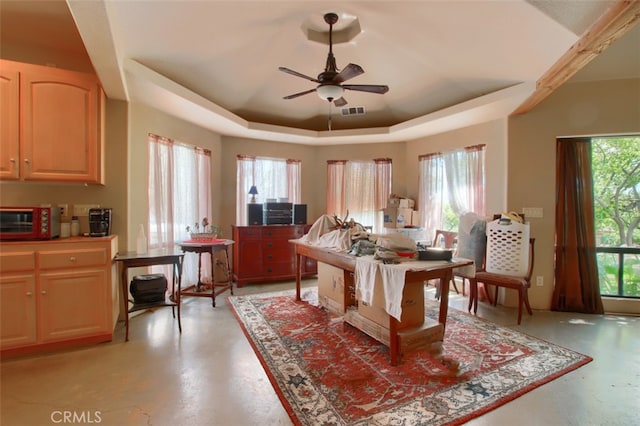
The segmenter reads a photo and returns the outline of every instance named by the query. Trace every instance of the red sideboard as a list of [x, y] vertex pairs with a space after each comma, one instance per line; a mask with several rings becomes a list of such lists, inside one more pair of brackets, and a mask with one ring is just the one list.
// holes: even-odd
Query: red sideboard
[[[291, 280], [296, 278], [295, 263], [295, 250], [288, 240], [301, 238], [309, 229], [310, 225], [298, 224], [300, 225], [268, 225], [232, 226], [232, 238], [235, 242], [233, 249], [233, 258], [232, 267], [233, 275], [238, 287], [242, 287], [246, 283], [264, 283]], [[309, 258], [302, 266], [302, 277], [308, 277], [317, 275], [317, 264], [315, 260]]]

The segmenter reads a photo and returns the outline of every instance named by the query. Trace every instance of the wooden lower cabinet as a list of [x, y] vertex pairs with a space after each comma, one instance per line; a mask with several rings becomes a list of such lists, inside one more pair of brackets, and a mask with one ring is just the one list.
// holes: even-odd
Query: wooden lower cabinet
[[[240, 288], [247, 283], [257, 283], [283, 281], [295, 279], [295, 250], [289, 240], [301, 238], [311, 225], [253, 225], [251, 226], [232, 226], [232, 232], [234, 241], [232, 269], [235, 281]], [[309, 258], [302, 267], [302, 277], [313, 276], [317, 274], [317, 264], [315, 260]]]
[[0, 324], [1, 328], [0, 335], [1, 337], [0, 344], [2, 348], [24, 346], [31, 345], [36, 343], [36, 306], [35, 283], [35, 274], [31, 273], [26, 273], [6, 274], [0, 275]]
[[31, 353], [44, 349], [70, 346], [78, 344], [108, 341], [112, 339], [115, 322], [114, 312], [119, 307], [117, 297], [117, 275], [113, 261], [117, 248], [117, 236], [98, 238], [75, 238], [29, 243], [2, 243], [0, 249], [0, 292], [1, 302], [0, 321], [1, 325], [0, 346], [3, 354], [14, 353]]

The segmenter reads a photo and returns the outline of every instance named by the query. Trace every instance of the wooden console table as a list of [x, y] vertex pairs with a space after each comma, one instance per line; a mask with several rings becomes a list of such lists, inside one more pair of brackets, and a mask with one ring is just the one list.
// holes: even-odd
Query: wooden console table
[[[126, 332], [124, 341], [128, 341], [129, 331], [129, 313], [134, 311], [129, 309], [128, 269], [128, 268], [139, 267], [144, 267], [158, 265], [173, 265], [172, 290], [172, 295], [174, 299], [172, 302], [162, 302], [150, 304], [139, 309], [143, 309], [160, 306], [169, 306], [177, 308], [178, 312], [178, 322], [180, 333], [181, 329], [179, 294], [181, 282], [183, 253], [171, 250], [157, 249], [144, 254], [138, 254], [134, 252], [118, 253], [113, 260], [121, 264], [121, 284], [123, 300]], [[178, 290], [176, 293], [176, 285]]]
[[[449, 285], [454, 268], [472, 264], [471, 260], [459, 259], [445, 263], [436, 261], [432, 262], [426, 261], [415, 262], [415, 269], [406, 271], [404, 285], [418, 285], [423, 286], [426, 281], [434, 279], [440, 279], [442, 293], [440, 299], [438, 322], [444, 331], [446, 323], [448, 308]], [[300, 301], [301, 266], [303, 257], [314, 259], [319, 262], [325, 263], [350, 272], [355, 272], [356, 264], [356, 257], [349, 254], [311, 245], [297, 240], [289, 240], [295, 246], [296, 260], [296, 300]], [[398, 333], [399, 321], [389, 314], [389, 345], [391, 364], [396, 366], [400, 361], [401, 351]], [[348, 305], [347, 296], [345, 290], [345, 306]]]
[[[183, 252], [192, 252], [198, 254], [198, 282], [179, 290], [177, 303], [180, 303], [180, 297], [184, 295], [188, 296], [203, 297], [208, 297], [212, 299], [212, 307], [216, 306], [215, 297], [228, 289], [233, 296], [233, 282], [229, 265], [229, 256], [228, 249], [234, 244], [234, 240], [223, 239], [219, 239], [208, 242], [188, 241], [177, 243]], [[224, 251], [227, 273], [228, 271], [228, 277], [226, 282], [216, 283], [215, 278], [215, 253], [219, 251]], [[212, 281], [210, 284], [201, 282], [201, 257], [203, 253], [209, 253], [211, 258], [211, 273]], [[206, 291], [209, 287], [211, 291]]]

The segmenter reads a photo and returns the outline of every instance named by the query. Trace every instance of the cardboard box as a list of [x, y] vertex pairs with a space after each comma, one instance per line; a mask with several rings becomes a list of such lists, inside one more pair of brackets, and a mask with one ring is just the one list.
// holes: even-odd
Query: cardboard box
[[420, 326], [402, 330], [398, 332], [399, 342], [402, 354], [420, 349], [429, 349], [434, 342], [442, 342], [444, 337], [444, 326], [438, 322], [430, 318], [425, 318], [425, 322]]
[[[398, 330], [412, 327], [422, 324], [425, 318], [424, 297], [424, 287], [422, 283], [412, 283], [404, 286], [403, 292], [401, 321], [398, 325]], [[372, 304], [368, 305], [363, 302], [358, 291], [358, 313], [364, 317], [388, 329], [390, 322], [390, 316], [385, 309], [385, 303], [384, 292], [379, 274], [377, 275]]]
[[[444, 326], [436, 321], [426, 317], [424, 324], [399, 331], [398, 336], [400, 351], [402, 355], [419, 349], [433, 350], [435, 343], [442, 343], [444, 336]], [[349, 324], [380, 342], [388, 346], [390, 345], [390, 333], [389, 329], [360, 314], [356, 309], [348, 308], [343, 319]]]
[[415, 200], [408, 198], [403, 197], [399, 197], [395, 196], [397, 197], [391, 197], [389, 198], [387, 203], [387, 207], [405, 208], [414, 209], [415, 207]]
[[353, 278], [352, 274], [339, 268], [318, 261], [317, 266], [318, 288], [318, 296], [319, 304], [332, 312], [343, 315], [348, 305], [355, 304], [355, 292]]
[[384, 327], [365, 317], [360, 314], [356, 308], [348, 308], [344, 317], [344, 321], [378, 341], [388, 346], [390, 345], [390, 332], [388, 328]]
[[[395, 228], [407, 226], [411, 226], [412, 215], [413, 209], [394, 207], [388, 207], [384, 209], [383, 208], [384, 226], [387, 228]], [[398, 218], [401, 214], [405, 222], [399, 226], [398, 222]]]
[[407, 198], [400, 198], [399, 201], [399, 208], [403, 208], [414, 209], [415, 207], [415, 202], [413, 199]]
[[418, 210], [414, 210], [413, 212], [412, 210], [411, 221], [411, 225], [414, 226], [418, 226], [422, 227], [423, 225], [421, 222], [420, 211]]

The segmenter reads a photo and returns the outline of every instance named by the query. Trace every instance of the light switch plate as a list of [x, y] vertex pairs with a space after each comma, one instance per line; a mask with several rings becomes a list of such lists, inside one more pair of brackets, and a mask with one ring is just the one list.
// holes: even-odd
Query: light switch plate
[[523, 207], [522, 212], [525, 216], [525, 220], [531, 218], [542, 218], [543, 216], [543, 208], [539, 207]]
[[101, 206], [98, 204], [75, 204], [77, 205], [73, 205], [73, 215], [76, 216], [88, 216], [90, 208], [97, 208]]

